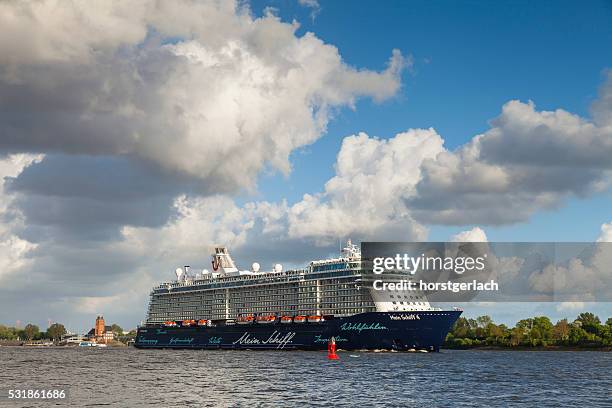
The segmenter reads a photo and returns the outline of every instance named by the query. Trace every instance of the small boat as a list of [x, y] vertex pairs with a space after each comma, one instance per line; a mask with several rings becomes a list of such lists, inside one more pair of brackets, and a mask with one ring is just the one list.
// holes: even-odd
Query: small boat
[[23, 346], [32, 347], [48, 347], [53, 345], [53, 343], [45, 342], [47, 343], [27, 343], [23, 344]]
[[240, 316], [236, 319], [236, 323], [241, 324], [252, 324], [255, 320], [253, 316], [252, 315], [248, 315], [246, 316]]
[[275, 315], [261, 315], [257, 317], [257, 323], [266, 324], [270, 324], [275, 322], [277, 318]]
[[209, 320], [204, 319], [200, 319], [199, 321], [198, 319], [197, 325], [200, 326], [208, 326], [210, 325]]
[[288, 316], [283, 316], [280, 318], [280, 322], [284, 324], [288, 324], [292, 323], [293, 320], [292, 317]]
[[81, 347], [96, 347], [97, 345], [96, 343], [87, 341], [83, 341], [79, 343], [80, 348]]
[[309, 317], [307, 319], [309, 323], [318, 323], [322, 321], [323, 320], [321, 316], [315, 315], [311, 316], [307, 316]]
[[306, 316], [298, 315], [300, 316], [297, 316], [293, 319], [294, 323], [305, 323], [307, 319]]
[[196, 324], [195, 320], [183, 320], [181, 325], [184, 327], [187, 327], [192, 326]]
[[164, 324], [165, 327], [176, 327], [177, 325], [178, 324], [174, 321], [165, 321]]

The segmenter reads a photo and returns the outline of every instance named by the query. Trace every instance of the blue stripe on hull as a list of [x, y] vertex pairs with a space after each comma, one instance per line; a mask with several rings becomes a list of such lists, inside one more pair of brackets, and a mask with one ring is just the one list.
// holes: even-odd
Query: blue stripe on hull
[[460, 311], [416, 311], [414, 312], [376, 312], [359, 314], [344, 318], [337, 318], [318, 323], [265, 324], [233, 325], [221, 325], [213, 327], [180, 327], [170, 328], [158, 326], [143, 327], [138, 329], [135, 346], [141, 348], [214, 349], [248, 349], [311, 350], [326, 349], [329, 340], [333, 335], [339, 349], [351, 350], [366, 349], [385, 349], [406, 350], [411, 348], [438, 351], [448, 332], [461, 313]]

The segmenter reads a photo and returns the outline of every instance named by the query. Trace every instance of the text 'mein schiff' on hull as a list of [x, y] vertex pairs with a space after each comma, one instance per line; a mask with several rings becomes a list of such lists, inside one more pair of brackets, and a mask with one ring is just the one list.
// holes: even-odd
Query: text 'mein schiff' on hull
[[341, 350], [378, 349], [438, 351], [446, 335], [460, 314], [460, 310], [443, 310], [431, 307], [423, 293], [412, 291], [375, 291], [364, 267], [358, 247], [349, 241], [338, 258], [313, 261], [304, 269], [284, 271], [281, 265], [276, 264], [271, 272], [261, 272], [259, 264], [253, 263], [251, 270], [239, 270], [225, 247], [216, 247], [212, 255], [211, 268], [192, 275], [188, 267], [176, 269], [176, 280], [160, 284], [151, 291], [147, 320], [138, 330], [135, 346], [141, 348], [248, 349], [325, 349], [332, 336]]

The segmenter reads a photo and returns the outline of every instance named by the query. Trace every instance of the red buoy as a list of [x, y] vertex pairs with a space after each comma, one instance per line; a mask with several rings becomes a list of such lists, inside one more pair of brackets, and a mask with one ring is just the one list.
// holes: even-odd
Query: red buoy
[[333, 360], [338, 360], [339, 358], [337, 354], [336, 353], [336, 347], [335, 338], [333, 337], [332, 336], [330, 340], [328, 343], [328, 359]]

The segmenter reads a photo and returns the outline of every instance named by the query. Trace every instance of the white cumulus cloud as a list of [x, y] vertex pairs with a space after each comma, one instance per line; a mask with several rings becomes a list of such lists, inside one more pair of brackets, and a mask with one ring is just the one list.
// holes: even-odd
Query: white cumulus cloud
[[606, 223], [602, 224], [601, 229], [601, 233], [597, 240], [597, 242], [612, 242], [612, 222], [608, 223]]
[[470, 230], [463, 231], [451, 237], [451, 242], [487, 242], [488, 240], [485, 231], [479, 227], [475, 227]]
[[17, 231], [23, 226], [24, 220], [18, 209], [13, 208], [12, 204], [13, 198], [10, 194], [5, 193], [5, 184], [8, 179], [18, 175], [28, 166], [43, 159], [41, 155], [14, 154], [0, 159], [0, 282], [14, 273], [29, 265], [31, 261], [28, 256], [32, 250], [36, 248], [35, 244], [19, 237]]
[[420, 240], [425, 238], [426, 230], [412, 218], [405, 200], [415, 195], [415, 187], [421, 176], [421, 166], [424, 160], [434, 158], [443, 148], [443, 140], [434, 129], [413, 129], [386, 140], [371, 137], [364, 133], [345, 138], [336, 161], [336, 175], [327, 182], [323, 192], [314, 195], [306, 194], [303, 199], [289, 208], [289, 237], [301, 238], [335, 239], [353, 234], [371, 239], [377, 238], [412, 240]]
[[510, 101], [503, 106], [500, 116], [493, 120], [491, 128], [454, 151], [443, 151], [433, 159], [424, 161], [422, 168], [423, 177], [417, 186], [417, 193], [411, 203], [415, 219], [425, 223], [460, 225], [476, 223], [499, 225], [524, 221], [537, 211], [557, 207], [569, 196], [583, 197], [609, 189], [612, 183], [612, 128], [604, 119], [612, 115], [609, 104], [605, 104], [612, 92], [612, 74], [600, 88], [600, 96], [593, 106], [593, 119], [589, 120], [561, 109], [553, 111], [537, 111], [533, 102]]
[[400, 89], [402, 68], [410, 62], [397, 50], [393, 51], [386, 70], [379, 72], [353, 68], [343, 61], [336, 47], [325, 43], [313, 34], [296, 35], [297, 24], [287, 24], [271, 14], [255, 19], [247, 8], [231, 1], [126, 2], [61, 2], [46, 0], [37, 2], [4, 2], [0, 4], [0, 24], [3, 28], [0, 51], [0, 150], [36, 152], [60, 151], [70, 153], [119, 155], [147, 160], [168, 171], [186, 174], [206, 181], [214, 192], [231, 192], [253, 188], [258, 172], [267, 167], [288, 173], [291, 167], [288, 158], [292, 151], [315, 141], [323, 134], [335, 109], [352, 106], [359, 97], [371, 97], [378, 102], [391, 97]]

